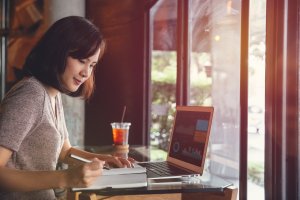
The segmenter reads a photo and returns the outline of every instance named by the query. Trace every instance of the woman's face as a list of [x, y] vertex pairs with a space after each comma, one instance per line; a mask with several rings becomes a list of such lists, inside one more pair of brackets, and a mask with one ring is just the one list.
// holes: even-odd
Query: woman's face
[[98, 60], [100, 52], [100, 49], [98, 49], [95, 54], [88, 58], [82, 59], [76, 59], [71, 57], [67, 57], [66, 67], [64, 72], [61, 77], [61, 82], [64, 88], [71, 92], [76, 92], [80, 86], [82, 84], [89, 78]]

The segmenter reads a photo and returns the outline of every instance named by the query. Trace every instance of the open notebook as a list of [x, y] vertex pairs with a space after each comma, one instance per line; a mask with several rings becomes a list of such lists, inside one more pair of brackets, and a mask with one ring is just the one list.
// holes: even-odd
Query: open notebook
[[108, 188], [127, 188], [146, 187], [147, 185], [147, 180], [146, 169], [142, 167], [138, 166], [134, 167], [136, 168], [113, 168], [109, 170], [104, 169], [102, 175], [98, 177], [96, 181], [90, 186], [86, 188], [72, 188], [72, 191], [93, 190], [96, 190]]
[[165, 178], [186, 177], [202, 175], [204, 168], [206, 154], [212, 121], [214, 107], [200, 106], [177, 106], [172, 132], [170, 138], [170, 143], [168, 152], [167, 161], [163, 162], [142, 162], [138, 164], [147, 168], [147, 174], [148, 178]]

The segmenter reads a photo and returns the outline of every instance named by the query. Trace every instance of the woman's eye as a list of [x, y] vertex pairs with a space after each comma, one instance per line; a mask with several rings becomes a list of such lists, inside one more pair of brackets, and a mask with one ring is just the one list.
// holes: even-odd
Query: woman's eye
[[83, 60], [79, 59], [79, 62], [83, 64], [85, 64], [85, 60]]
[[94, 68], [95, 65], [90, 65], [90, 68]]

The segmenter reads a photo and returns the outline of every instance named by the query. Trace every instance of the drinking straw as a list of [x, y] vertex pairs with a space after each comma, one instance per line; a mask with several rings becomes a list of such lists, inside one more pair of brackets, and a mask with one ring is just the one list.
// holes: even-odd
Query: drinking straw
[[126, 106], [124, 106], [121, 120], [121, 123], [123, 123], [124, 118], [126, 110]]

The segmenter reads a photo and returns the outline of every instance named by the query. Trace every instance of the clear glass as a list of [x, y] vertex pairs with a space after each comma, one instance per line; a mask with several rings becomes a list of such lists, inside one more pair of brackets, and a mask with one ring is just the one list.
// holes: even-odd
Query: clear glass
[[239, 185], [239, 157], [240, 119], [239, 115], [240, 111], [240, 58], [241, 0], [227, 1], [217, 1], [219, 0], [208, 1], [190, 0], [190, 6], [189, 21], [190, 27], [189, 31], [190, 41], [190, 51], [189, 55], [190, 63], [190, 82], [189, 105], [213, 105], [215, 109], [212, 127], [206, 164], [206, 170], [213, 174], [218, 175], [234, 183], [237, 188]]
[[166, 151], [158, 151], [156, 159], [164, 159], [166, 156], [166, 152], [168, 148], [169, 140], [169, 136], [173, 120], [176, 103], [175, 104], [176, 84], [177, 58], [176, 48], [177, 16], [177, 1], [171, 0], [160, 0], [151, 8], [150, 17], [150, 21], [152, 29], [150, 30], [151, 40], [151, 55], [151, 100], [152, 104], [151, 115], [151, 131], [150, 135], [151, 139], [151, 145]]
[[250, 0], [249, 25], [249, 60], [248, 64], [249, 68], [248, 75], [248, 144], [248, 199], [264, 200], [264, 182], [265, 140], [265, 123], [264, 119], [265, 113], [265, 57], [266, 15], [266, 0]]
[[114, 145], [128, 145], [129, 131], [129, 130], [131, 123], [127, 122], [113, 122], [112, 124], [111, 122], [113, 138]]
[[[230, 180], [238, 187], [239, 183], [239, 160], [240, 106], [240, 55], [241, 11], [241, 0], [229, 0], [221, 2], [217, 0], [209, 1], [190, 0], [189, 19], [189, 64], [189, 76], [190, 84], [188, 100], [190, 105], [211, 105], [215, 106], [215, 111], [208, 152], [208, 158], [206, 162], [206, 170]], [[169, 0], [161, 0], [151, 9], [152, 37], [152, 72], [151, 80], [152, 86], [152, 114], [151, 145], [166, 150], [175, 107], [176, 81], [176, 62], [177, 58], [176, 51], [176, 25], [177, 1]], [[248, 153], [248, 199], [264, 199], [264, 194], [263, 176], [264, 172], [264, 123], [265, 69], [265, 18], [266, 0], [251, 0], [250, 5], [249, 60], [249, 85], [248, 136], [249, 140]]]

